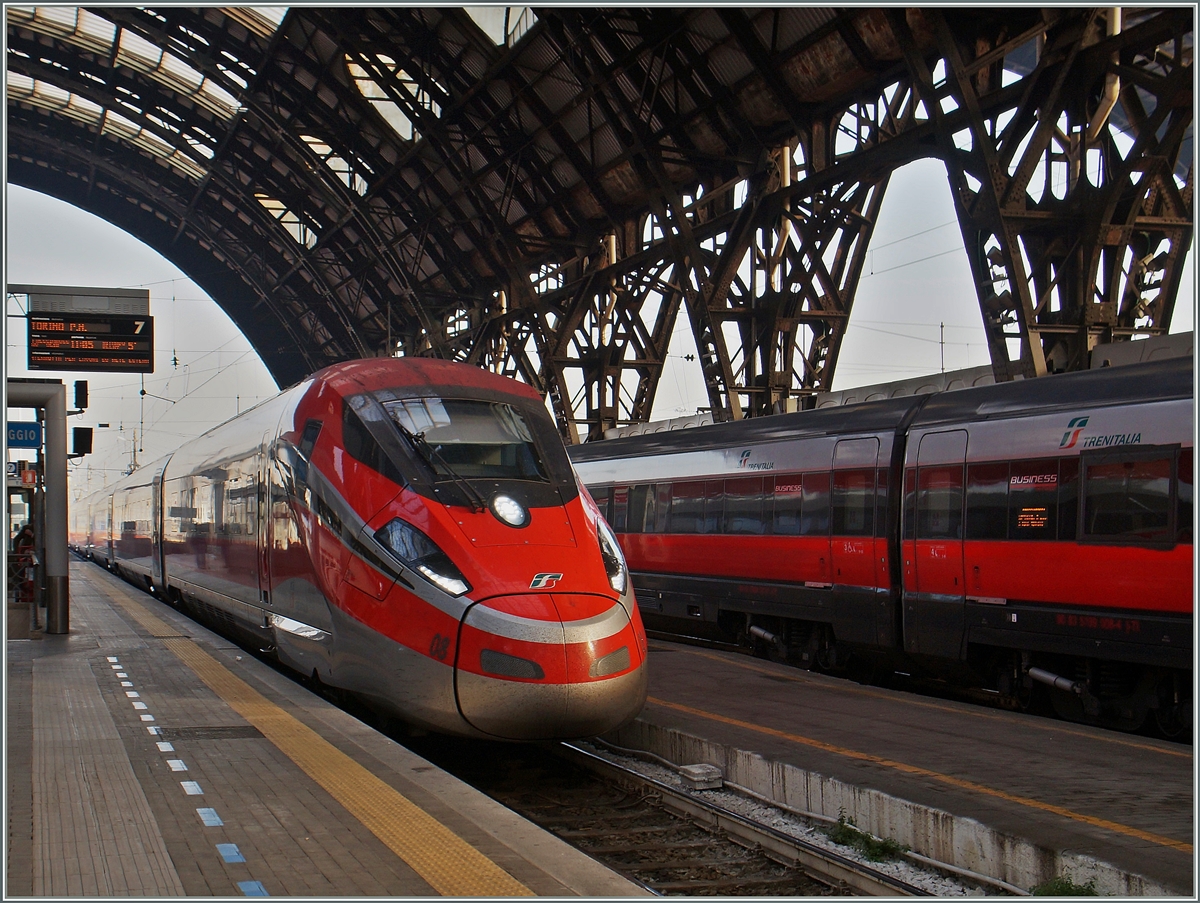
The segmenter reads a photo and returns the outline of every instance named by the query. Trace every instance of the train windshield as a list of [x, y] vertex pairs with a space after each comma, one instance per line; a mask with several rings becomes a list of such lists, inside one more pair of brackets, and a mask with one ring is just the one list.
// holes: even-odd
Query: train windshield
[[526, 421], [517, 409], [505, 403], [455, 398], [424, 397], [382, 402], [383, 406], [396, 423], [407, 433], [423, 442], [432, 453], [428, 458], [429, 465], [437, 474], [453, 477], [549, 481]]

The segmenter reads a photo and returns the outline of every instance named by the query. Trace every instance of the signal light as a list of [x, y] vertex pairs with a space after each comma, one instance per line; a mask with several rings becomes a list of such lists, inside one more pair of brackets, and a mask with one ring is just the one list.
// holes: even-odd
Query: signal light
[[72, 427], [72, 450], [71, 457], [80, 457], [92, 453], [93, 441], [93, 429], [89, 427]]

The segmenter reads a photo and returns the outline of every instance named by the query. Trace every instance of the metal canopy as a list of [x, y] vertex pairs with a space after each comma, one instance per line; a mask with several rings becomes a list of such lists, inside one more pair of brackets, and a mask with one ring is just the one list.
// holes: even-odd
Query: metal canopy
[[678, 315], [688, 318], [718, 420], [771, 413], [829, 388], [874, 223], [891, 171], [922, 156], [945, 161], [998, 380], [1084, 366], [1095, 341], [1167, 331], [1192, 230], [1192, 9], [1009, 9], [661, 8], [117, 8], [6, 8], [9, 180], [70, 202], [120, 226], [175, 262], [227, 310], [282, 385], [336, 360], [392, 353], [454, 357], [522, 378], [550, 397], [564, 437], [576, 442], [612, 426], [647, 419]]

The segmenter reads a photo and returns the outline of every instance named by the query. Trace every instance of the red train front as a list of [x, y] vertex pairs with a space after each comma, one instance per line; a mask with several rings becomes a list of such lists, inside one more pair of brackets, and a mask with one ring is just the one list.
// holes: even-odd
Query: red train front
[[[443, 732], [519, 740], [589, 736], [620, 726], [638, 714], [646, 698], [645, 638], [619, 545], [575, 475], [543, 402], [531, 388], [473, 367], [436, 360], [380, 359], [339, 364], [199, 438], [161, 464], [158, 538], [159, 560], [123, 558], [117, 540], [112, 558], [119, 569], [159, 586], [174, 600], [268, 638], [283, 663], [328, 685], [353, 692], [415, 724]], [[127, 494], [120, 485], [113, 492], [115, 508]]]

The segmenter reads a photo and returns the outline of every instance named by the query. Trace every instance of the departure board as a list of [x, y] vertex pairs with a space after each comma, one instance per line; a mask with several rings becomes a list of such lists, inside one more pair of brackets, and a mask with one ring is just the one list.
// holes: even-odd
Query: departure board
[[35, 313], [28, 314], [28, 370], [41, 370], [150, 373], [154, 371], [153, 316], [117, 316], [82, 314]]

